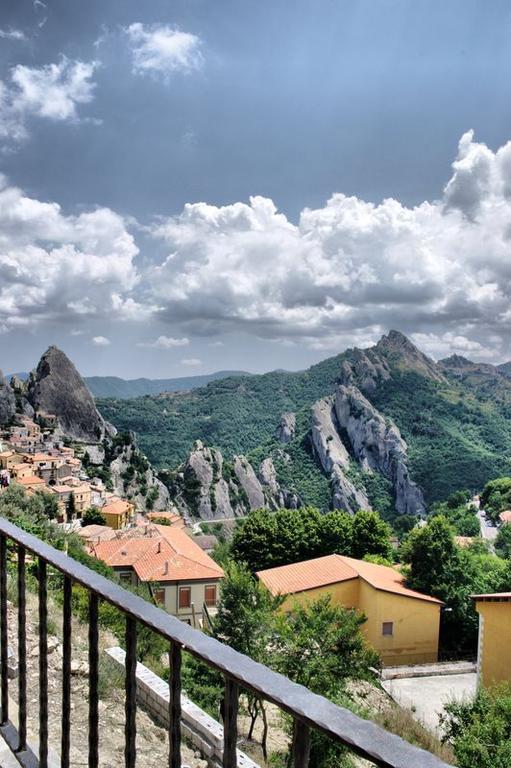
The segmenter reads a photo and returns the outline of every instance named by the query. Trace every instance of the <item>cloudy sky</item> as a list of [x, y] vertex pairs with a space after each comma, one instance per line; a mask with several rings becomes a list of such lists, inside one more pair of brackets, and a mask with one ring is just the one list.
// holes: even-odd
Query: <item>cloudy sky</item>
[[262, 371], [279, 367], [298, 369], [352, 345], [369, 345], [390, 328], [400, 329], [436, 358], [456, 352], [478, 360], [501, 361], [511, 357], [511, 5], [506, 0], [242, 0], [2, 0], [0, 7], [0, 367], [7, 371], [30, 369], [49, 343], [60, 345], [86, 374], [177, 376], [228, 368]]

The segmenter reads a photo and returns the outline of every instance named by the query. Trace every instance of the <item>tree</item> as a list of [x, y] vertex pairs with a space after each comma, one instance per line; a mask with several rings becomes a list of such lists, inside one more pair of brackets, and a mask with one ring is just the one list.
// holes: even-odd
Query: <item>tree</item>
[[511, 559], [511, 524], [503, 524], [500, 529], [496, 538], [495, 547], [497, 554], [504, 558]]
[[275, 562], [275, 557], [273, 549], [273, 543], [277, 536], [276, 515], [265, 509], [259, 509], [251, 512], [234, 530], [231, 547], [232, 557], [238, 562], [245, 562], [252, 572], [273, 566]]
[[354, 558], [362, 558], [368, 554], [379, 555], [387, 560], [391, 558], [392, 550], [390, 541], [391, 531], [390, 526], [381, 519], [377, 513], [369, 510], [361, 510], [354, 516], [353, 521], [352, 547], [351, 553]]
[[326, 555], [335, 553], [343, 555], [351, 554], [352, 550], [353, 536], [353, 520], [351, 516], [340, 510], [335, 510], [323, 515], [322, 515], [319, 521], [320, 535], [320, 555]]
[[453, 746], [457, 764], [461, 768], [508, 768], [511, 764], [511, 687], [506, 683], [488, 690], [483, 688], [479, 689], [474, 699], [450, 702], [444, 707], [445, 713], [440, 719], [444, 730], [444, 741], [450, 741]]
[[[377, 663], [377, 654], [366, 646], [361, 630], [366, 617], [358, 611], [331, 604], [329, 595], [307, 605], [294, 604], [292, 612], [278, 615], [276, 625], [276, 635], [273, 646], [271, 664], [280, 672], [313, 691], [336, 701], [344, 690], [347, 679], [366, 678], [370, 676], [370, 667]], [[312, 739], [310, 761], [311, 768], [330, 765], [342, 766], [346, 750], [335, 745], [325, 736], [315, 733]], [[296, 724], [293, 731], [293, 744], [297, 736]]]
[[82, 522], [83, 526], [94, 525], [105, 525], [105, 518], [99, 509], [95, 507], [91, 507], [83, 513]]
[[499, 513], [511, 507], [511, 477], [501, 477], [490, 481], [486, 484], [480, 498], [482, 507], [493, 522], [497, 522]]
[[71, 492], [66, 502], [66, 516], [68, 522], [74, 519], [76, 510], [75, 503], [74, 494]]

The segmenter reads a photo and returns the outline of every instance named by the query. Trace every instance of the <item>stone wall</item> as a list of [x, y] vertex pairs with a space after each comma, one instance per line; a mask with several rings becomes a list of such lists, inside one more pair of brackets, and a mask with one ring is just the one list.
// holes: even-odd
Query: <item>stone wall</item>
[[[194, 704], [187, 696], [182, 694], [181, 699], [182, 716], [181, 725], [181, 732], [183, 737], [198, 750], [209, 763], [216, 768], [222, 765], [223, 751], [223, 726]], [[138, 661], [136, 674], [137, 684], [137, 700], [156, 721], [169, 728], [169, 687], [167, 683]], [[124, 668], [125, 662], [125, 653], [120, 647], [114, 647], [104, 651], [112, 661]], [[241, 751], [237, 750], [238, 760], [238, 768], [259, 768], [258, 764]]]

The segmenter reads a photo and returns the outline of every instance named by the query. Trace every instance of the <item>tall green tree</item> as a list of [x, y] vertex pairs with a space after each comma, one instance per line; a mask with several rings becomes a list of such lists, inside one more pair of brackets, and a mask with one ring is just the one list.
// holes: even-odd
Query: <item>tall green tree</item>
[[507, 523], [501, 527], [496, 538], [495, 547], [497, 554], [504, 558], [511, 559], [511, 524]]
[[377, 513], [369, 510], [362, 510], [357, 512], [353, 519], [353, 525], [351, 555], [356, 558], [360, 559], [369, 554], [374, 555], [378, 555], [386, 559], [391, 559], [392, 551], [390, 540], [392, 532], [390, 526], [381, 519]]

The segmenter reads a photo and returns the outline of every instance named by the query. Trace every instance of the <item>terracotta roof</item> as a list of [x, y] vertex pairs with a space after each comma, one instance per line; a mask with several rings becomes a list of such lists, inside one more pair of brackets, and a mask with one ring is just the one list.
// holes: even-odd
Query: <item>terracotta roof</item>
[[130, 505], [127, 501], [120, 499], [116, 499], [118, 500], [112, 501], [105, 505], [100, 510], [102, 514], [123, 515], [127, 513], [132, 509], [132, 505]]
[[289, 565], [264, 570], [257, 573], [258, 577], [273, 594], [291, 594], [337, 583], [360, 577], [376, 589], [439, 604], [442, 604], [440, 600], [407, 588], [404, 583], [404, 577], [393, 568], [375, 564], [344, 556], [334, 554], [327, 556]]
[[491, 593], [487, 594], [471, 595], [472, 600], [481, 601], [506, 602], [511, 601], [511, 592], [505, 592], [501, 593]]
[[[156, 537], [146, 536], [139, 538], [119, 538], [109, 541], [103, 541], [93, 547], [92, 553], [111, 567], [133, 567], [141, 581], [172, 581], [217, 579], [223, 577], [223, 570], [180, 529], [174, 529], [168, 526], [153, 526], [162, 533]], [[172, 531], [177, 534], [167, 537], [163, 532]]]
[[507, 510], [502, 512], [499, 515], [500, 520], [504, 523], [510, 523], [511, 521], [511, 510]]
[[16, 483], [23, 486], [27, 485], [45, 485], [45, 481], [41, 478], [37, 476], [29, 476], [25, 477], [16, 479]]
[[90, 525], [84, 526], [78, 531], [78, 535], [87, 540], [97, 539], [99, 541], [107, 541], [116, 538], [116, 533], [110, 526], [95, 524]]

